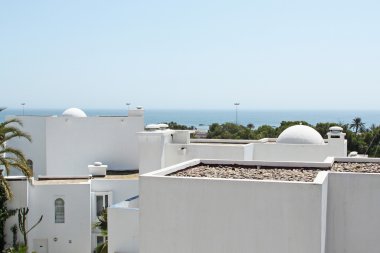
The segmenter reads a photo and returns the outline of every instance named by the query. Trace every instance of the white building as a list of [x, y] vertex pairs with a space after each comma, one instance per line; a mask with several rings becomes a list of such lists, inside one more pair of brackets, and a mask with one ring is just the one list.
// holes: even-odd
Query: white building
[[[330, 253], [340, 252], [355, 253], [359, 252], [374, 253], [379, 252], [380, 220], [378, 216], [380, 209], [380, 158], [349, 158], [329, 158], [322, 162], [274, 162], [211, 160], [201, 160], [197, 159], [148, 173], [140, 177], [140, 248], [139, 253], [156, 252], [182, 252], [186, 253], [231, 252]], [[235, 179], [228, 177], [220, 177], [200, 176], [188, 177], [172, 174], [187, 169], [195, 170], [199, 165], [218, 166], [217, 171], [227, 165], [236, 168], [240, 166], [245, 169], [257, 170], [261, 167], [286, 170], [285, 175], [298, 168], [307, 168], [308, 172], [320, 169], [311, 181], [297, 181], [247, 178], [243, 179]], [[348, 169], [342, 171], [338, 168]]]
[[[329, 198], [340, 198], [329, 188], [342, 183], [328, 183], [335, 176], [328, 172], [320, 172], [313, 183], [293, 182], [216, 179], [193, 179], [167, 176], [168, 173], [183, 169], [200, 162], [218, 164], [232, 163], [244, 165], [292, 167], [329, 168], [336, 159], [347, 159], [347, 142], [341, 128], [332, 127], [325, 141], [314, 129], [307, 126], [299, 125], [288, 128], [277, 139], [245, 140], [223, 140], [191, 139], [189, 131], [171, 130], [162, 125], [149, 127], [144, 131], [143, 110], [131, 110], [128, 117], [86, 117], [82, 111], [72, 108], [59, 117], [44, 117], [26, 116], [20, 117], [24, 124], [24, 130], [33, 136], [33, 144], [16, 140], [8, 145], [22, 149], [31, 160], [35, 179], [29, 182], [21, 177], [9, 178], [16, 196], [10, 203], [10, 207], [29, 206], [31, 211], [29, 218], [30, 225], [44, 214], [43, 222], [29, 235], [29, 245], [37, 252], [91, 252], [98, 243], [105, 239], [92, 226], [100, 209], [108, 206], [109, 253], [152, 252], [340, 252], [341, 245], [325, 238], [333, 230], [326, 220], [336, 219], [331, 213], [342, 208], [340, 204], [332, 209]], [[143, 174], [139, 183], [137, 176], [109, 175], [126, 173], [137, 169]], [[92, 178], [88, 174], [101, 175], [107, 170], [107, 176]], [[367, 188], [365, 193], [371, 195], [371, 188]], [[16, 221], [9, 219], [8, 226]], [[106, 165], [95, 164], [98, 160]], [[336, 251], [327, 250], [327, 245]], [[61, 211], [64, 204], [64, 217]], [[277, 243], [271, 243], [275, 237]], [[339, 227], [340, 234], [344, 228]], [[348, 220], [340, 220], [341, 224]]]
[[[34, 224], [42, 214], [44, 220], [28, 235], [29, 241], [29, 248], [38, 252], [71, 253], [80, 252], [92, 252], [96, 245], [106, 239], [93, 226], [101, 210], [138, 194], [138, 179], [136, 174], [128, 175], [138, 170], [138, 139], [135, 133], [144, 130], [144, 109], [129, 110], [128, 116], [102, 117], [87, 117], [83, 111], [73, 108], [65, 111], [62, 116], [41, 117], [37, 116], [17, 116], [23, 123], [23, 130], [32, 136], [33, 141], [30, 143], [22, 139], [13, 139], [6, 145], [21, 149], [28, 158], [33, 170], [34, 179], [29, 181], [22, 177], [16, 176], [7, 178], [11, 184], [15, 197], [9, 204], [9, 208], [29, 207], [28, 224]], [[9, 227], [16, 223], [15, 217], [7, 221], [7, 243], [12, 241]], [[107, 176], [104, 176], [107, 169]]]

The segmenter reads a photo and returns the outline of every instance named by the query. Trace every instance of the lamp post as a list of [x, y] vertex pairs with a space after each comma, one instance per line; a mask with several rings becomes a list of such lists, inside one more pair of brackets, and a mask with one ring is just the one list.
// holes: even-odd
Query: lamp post
[[26, 104], [25, 102], [20, 104], [22, 105], [22, 107], [23, 115], [24, 117], [24, 108]]
[[235, 120], [236, 126], [238, 123], [238, 106], [241, 104], [237, 102], [234, 103], [235, 107]]
[[129, 102], [126, 103], [126, 104], [128, 108], [128, 112], [129, 111], [131, 103]]

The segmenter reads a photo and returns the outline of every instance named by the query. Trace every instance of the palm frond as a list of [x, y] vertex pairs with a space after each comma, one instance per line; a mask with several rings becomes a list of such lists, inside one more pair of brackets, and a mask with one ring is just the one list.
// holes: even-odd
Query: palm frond
[[0, 174], [0, 187], [4, 190], [5, 196], [7, 200], [11, 199], [13, 196], [12, 192], [10, 188], [10, 186], [6, 179], [4, 178], [2, 174]]

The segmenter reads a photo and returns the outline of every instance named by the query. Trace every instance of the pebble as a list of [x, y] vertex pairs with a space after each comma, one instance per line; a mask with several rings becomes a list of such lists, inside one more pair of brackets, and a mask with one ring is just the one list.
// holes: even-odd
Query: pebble
[[237, 165], [209, 165], [201, 164], [196, 166], [170, 174], [169, 176], [197, 177], [219, 178], [240, 179], [248, 179], [271, 180], [291, 181], [295, 181], [312, 182], [315, 178], [319, 171], [324, 169], [308, 168], [283, 168], [263, 167], [259, 168], [255, 167], [244, 167]]

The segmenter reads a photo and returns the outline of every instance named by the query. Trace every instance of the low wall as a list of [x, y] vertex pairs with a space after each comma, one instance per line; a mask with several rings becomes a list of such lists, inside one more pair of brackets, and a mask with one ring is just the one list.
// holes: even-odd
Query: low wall
[[253, 151], [253, 160], [281, 161], [323, 161], [326, 157], [334, 155], [327, 144], [321, 145], [309, 145], [311, 144], [303, 145], [286, 144], [268, 143], [255, 143]]
[[242, 160], [252, 160], [253, 144], [207, 144], [196, 143], [192, 144], [183, 145], [179, 144], [165, 144], [165, 166], [169, 166], [193, 159], [219, 159]]
[[139, 224], [139, 208], [129, 208], [122, 205], [122, 203], [127, 203], [126, 201], [108, 208], [108, 252], [113, 253], [135, 253], [139, 252], [138, 244]]
[[[241, 180], [173, 177], [161, 176], [166, 173], [164, 169], [153, 173], [140, 176], [140, 253], [155, 252], [175, 253], [180, 252], [208, 252], [244, 252], [319, 253], [324, 252], [324, 242], [325, 234], [324, 225], [322, 221], [326, 211], [324, 207], [327, 199], [327, 187], [326, 172], [313, 183], [248, 180]], [[177, 170], [190, 165], [194, 165], [197, 161], [179, 164]], [[175, 166], [165, 169], [167, 173], [175, 171]]]
[[380, 180], [380, 174], [341, 173], [329, 173], [328, 199], [327, 212], [327, 226], [326, 253], [344, 252], [349, 253], [356, 253], [360, 252], [373, 253], [380, 251]]

